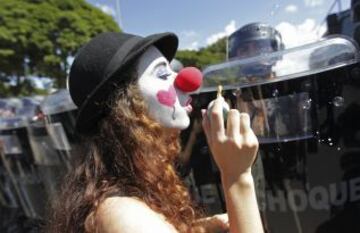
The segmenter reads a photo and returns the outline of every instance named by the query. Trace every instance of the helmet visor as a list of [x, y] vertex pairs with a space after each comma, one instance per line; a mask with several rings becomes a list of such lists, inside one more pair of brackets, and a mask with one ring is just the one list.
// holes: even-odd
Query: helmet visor
[[265, 40], [257, 40], [244, 42], [240, 44], [236, 45], [234, 45], [231, 49], [230, 47], [229, 57], [232, 58], [240, 58], [238, 59], [244, 58], [257, 56], [263, 54], [269, 53], [277, 50], [273, 47], [275, 43], [271, 40], [267, 40], [263, 39]]

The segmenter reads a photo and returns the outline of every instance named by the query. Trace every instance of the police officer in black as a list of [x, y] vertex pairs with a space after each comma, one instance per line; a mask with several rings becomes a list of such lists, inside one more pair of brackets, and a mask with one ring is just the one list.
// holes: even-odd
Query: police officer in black
[[[183, 147], [183, 151], [180, 157], [180, 171], [189, 178], [194, 185], [191, 186], [199, 202], [212, 214], [219, 213], [219, 211], [225, 211], [224, 199], [222, 195], [219, 172], [211, 158], [204, 134], [202, 131], [200, 123], [201, 115], [197, 112], [202, 108], [207, 107], [202, 103], [198, 103], [214, 98], [211, 93], [206, 94], [202, 94], [200, 98], [194, 98], [193, 104], [195, 109], [192, 115], [192, 125], [181, 135], [184, 143]], [[251, 57], [284, 49], [280, 33], [268, 25], [263, 23], [252, 23], [242, 27], [228, 37], [227, 57], [229, 60], [244, 59]], [[265, 182], [261, 156], [259, 156], [253, 167], [253, 176], [256, 183], [256, 187], [259, 207], [262, 210], [265, 206]], [[263, 60], [255, 65], [244, 66], [241, 70], [242, 75], [269, 78], [272, 74], [271, 67], [277, 62], [272, 60], [267, 61]], [[257, 95], [256, 90], [250, 93], [243, 91], [241, 98], [250, 103], [253, 98], [253, 94]]]

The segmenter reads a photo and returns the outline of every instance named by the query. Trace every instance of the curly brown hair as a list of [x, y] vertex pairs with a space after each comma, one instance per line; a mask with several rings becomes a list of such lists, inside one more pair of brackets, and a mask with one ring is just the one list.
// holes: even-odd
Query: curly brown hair
[[55, 233], [65, 232], [69, 233], [96, 232], [95, 215], [97, 208], [108, 196], [130, 196], [139, 198], [155, 211], [163, 214], [169, 222], [173, 224], [179, 232], [200, 232], [204, 229], [194, 227], [193, 223], [201, 214], [194, 206], [187, 189], [176, 173], [175, 162], [180, 150], [177, 131], [166, 129], [147, 115], [147, 108], [135, 82], [129, 84], [124, 88], [119, 88], [106, 105], [112, 110], [100, 121], [95, 133], [84, 137], [84, 152], [80, 153], [79, 162], [74, 171], [67, 175], [59, 196], [53, 207], [53, 213], [49, 222], [48, 232]]

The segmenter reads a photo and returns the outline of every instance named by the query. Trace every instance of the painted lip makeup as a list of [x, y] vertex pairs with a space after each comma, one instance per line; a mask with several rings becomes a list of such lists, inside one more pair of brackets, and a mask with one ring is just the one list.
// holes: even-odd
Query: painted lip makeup
[[186, 106], [185, 109], [188, 114], [190, 114], [192, 112], [193, 108], [190, 104]]

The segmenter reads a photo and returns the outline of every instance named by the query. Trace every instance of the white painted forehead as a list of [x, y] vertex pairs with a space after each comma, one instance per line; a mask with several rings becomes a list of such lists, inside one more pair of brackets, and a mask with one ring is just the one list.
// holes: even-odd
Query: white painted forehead
[[148, 67], [155, 61], [161, 60], [162, 62], [163, 60], [167, 61], [165, 57], [163, 55], [155, 46], [151, 46], [141, 55], [138, 61], [137, 68], [138, 75], [141, 76]]

